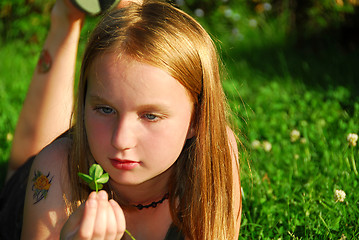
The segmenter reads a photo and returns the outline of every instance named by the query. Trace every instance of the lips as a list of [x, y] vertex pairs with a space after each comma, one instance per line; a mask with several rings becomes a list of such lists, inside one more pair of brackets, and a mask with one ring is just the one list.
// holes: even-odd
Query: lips
[[121, 170], [131, 170], [135, 168], [140, 165], [140, 162], [136, 161], [128, 160], [119, 159], [115, 158], [110, 158], [111, 163], [113, 166], [114, 167]]

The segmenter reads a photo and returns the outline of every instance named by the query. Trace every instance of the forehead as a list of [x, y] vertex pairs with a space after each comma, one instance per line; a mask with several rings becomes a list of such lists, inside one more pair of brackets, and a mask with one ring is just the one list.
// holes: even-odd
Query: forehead
[[88, 81], [88, 91], [96, 94], [109, 96], [128, 97], [135, 93], [136, 97], [141, 97], [161, 100], [168, 99], [174, 101], [191, 101], [187, 89], [174, 78], [161, 69], [145, 63], [139, 62], [127, 56], [119, 56], [113, 53], [107, 53], [96, 57], [89, 70]]

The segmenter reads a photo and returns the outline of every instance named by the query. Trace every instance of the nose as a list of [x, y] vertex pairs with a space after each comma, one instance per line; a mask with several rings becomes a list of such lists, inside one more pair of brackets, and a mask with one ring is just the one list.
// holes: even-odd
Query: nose
[[112, 136], [111, 142], [113, 146], [114, 147], [119, 150], [127, 150], [135, 147], [136, 145], [135, 125], [135, 121], [130, 119], [122, 118], [118, 120], [118, 121], [114, 127], [113, 131]]

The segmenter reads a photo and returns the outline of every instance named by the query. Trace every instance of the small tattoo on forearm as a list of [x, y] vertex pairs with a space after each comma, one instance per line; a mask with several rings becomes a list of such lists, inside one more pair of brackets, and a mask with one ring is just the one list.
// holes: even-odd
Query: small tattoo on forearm
[[52, 180], [53, 180], [53, 175], [50, 179], [50, 172], [45, 176], [41, 171], [37, 170], [38, 171], [34, 171], [34, 176], [32, 180], [33, 183], [32, 188], [33, 194], [34, 204], [38, 203], [38, 202], [47, 197], [47, 194], [50, 188]]
[[49, 50], [43, 49], [40, 55], [40, 57], [38, 63], [38, 72], [41, 73], [47, 73], [50, 69], [52, 64], [52, 60], [50, 55], [48, 51]]

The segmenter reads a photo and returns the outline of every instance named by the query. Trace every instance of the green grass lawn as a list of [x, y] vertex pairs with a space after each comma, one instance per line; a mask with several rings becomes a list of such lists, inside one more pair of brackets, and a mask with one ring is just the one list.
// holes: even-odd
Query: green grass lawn
[[[223, 43], [221, 50], [228, 74], [224, 87], [234, 114], [233, 121], [243, 145], [241, 152], [241, 175], [243, 191], [243, 212], [240, 239], [359, 239], [359, 178], [354, 167], [359, 168], [359, 159], [358, 146], [350, 147], [347, 140], [348, 133], [359, 133], [358, 69], [359, 59], [359, 49], [345, 49], [335, 42], [324, 44], [303, 43], [299, 46], [285, 43], [275, 27], [269, 25], [259, 33], [244, 32], [244, 37], [233, 39], [224, 35], [220, 39]], [[42, 44], [29, 44], [18, 40], [0, 44], [0, 176], [3, 178], [18, 115]], [[346, 194], [346, 199], [342, 202], [335, 198], [335, 190], [343, 190]]]
[[[349, 133], [359, 133], [359, 102], [357, 97], [359, 76], [356, 67], [359, 60], [358, 51], [347, 51], [341, 48], [335, 42], [318, 48], [308, 45], [299, 49], [294, 47], [274, 46], [270, 48], [260, 46], [249, 51], [243, 49], [226, 59], [231, 78], [224, 85], [230, 102], [245, 150], [242, 158], [243, 216], [241, 234], [241, 239], [359, 239], [359, 202], [358, 183], [359, 177], [355, 170], [359, 165], [358, 147], [350, 147], [346, 138]], [[335, 198], [335, 190], [343, 190], [347, 195], [342, 203]]]
[[[356, 82], [359, 78], [356, 69], [359, 58], [358, 51], [352, 52], [343, 51], [334, 43], [311, 53], [312, 48], [297, 49], [293, 48], [254, 49], [251, 54], [245, 51], [239, 51], [237, 57], [227, 60], [232, 77], [224, 84], [232, 108], [236, 116], [235, 121], [241, 132], [241, 138], [246, 151], [242, 158], [243, 215], [241, 239], [346, 239], [359, 239], [359, 210], [358, 175], [354, 168], [359, 168], [358, 147], [349, 147], [346, 137], [350, 133], [359, 133], [359, 103], [356, 94], [358, 90]], [[345, 202], [335, 201], [335, 190], [343, 190], [346, 194]]]
[[31, 77], [37, 61], [40, 46], [27, 44], [19, 40], [3, 44], [0, 45], [0, 123], [0, 182], [3, 182], [6, 172], [7, 161], [10, 153], [10, 149], [14, 131], [19, 113], [21, 109]]

